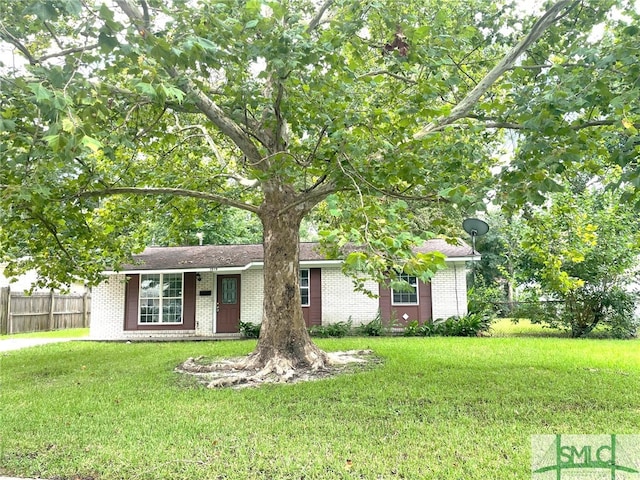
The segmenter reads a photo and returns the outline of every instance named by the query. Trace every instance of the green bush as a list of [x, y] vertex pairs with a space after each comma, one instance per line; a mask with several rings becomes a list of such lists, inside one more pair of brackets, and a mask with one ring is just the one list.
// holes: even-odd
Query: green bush
[[324, 338], [335, 337], [343, 337], [347, 335], [351, 332], [352, 323], [351, 319], [347, 322], [337, 322], [332, 324], [324, 325], [315, 325], [309, 328], [309, 333], [311, 336]]
[[249, 322], [244, 322], [240, 321], [239, 326], [240, 331], [242, 335], [246, 338], [259, 338], [260, 331], [261, 327], [261, 324], [256, 324]]
[[468, 312], [472, 314], [479, 313], [494, 316], [504, 316], [509, 314], [504, 293], [504, 289], [499, 285], [485, 286], [482, 282], [478, 282], [474, 287], [469, 289], [467, 293], [467, 302]]
[[477, 336], [490, 329], [491, 319], [490, 315], [485, 315], [472, 313], [462, 317], [454, 316], [444, 320], [442, 319], [436, 320], [432, 323], [427, 322], [420, 324], [416, 321], [412, 321], [408, 323], [403, 332], [405, 336]]
[[438, 325], [441, 330], [441, 335], [446, 336], [464, 336], [468, 337], [477, 336], [489, 330], [491, 322], [491, 316], [486, 314], [478, 313], [470, 313], [462, 317], [453, 316]]
[[368, 336], [382, 336], [388, 334], [388, 329], [383, 323], [381, 319], [380, 313], [378, 313], [375, 318], [371, 321], [367, 323], [361, 325], [355, 328], [355, 333], [359, 335]]
[[420, 323], [416, 320], [412, 321], [408, 322], [406, 326], [404, 328], [403, 335], [406, 336], [418, 336], [419, 334]]
[[516, 313], [518, 318], [528, 318], [533, 324], [541, 324], [550, 328], [568, 331], [573, 338], [585, 337], [595, 330], [600, 335], [615, 338], [631, 338], [637, 336], [637, 330], [640, 325], [635, 315], [636, 294], [627, 291], [619, 287], [614, 287], [606, 290], [587, 288], [582, 288], [567, 294], [563, 301], [541, 301], [535, 293], [529, 293], [525, 302], [519, 303]]

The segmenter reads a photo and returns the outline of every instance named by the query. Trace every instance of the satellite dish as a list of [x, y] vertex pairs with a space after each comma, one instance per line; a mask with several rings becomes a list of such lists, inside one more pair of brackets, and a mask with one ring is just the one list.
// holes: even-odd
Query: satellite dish
[[475, 255], [476, 249], [475, 243], [476, 237], [485, 235], [489, 230], [489, 225], [482, 220], [475, 218], [470, 218], [463, 221], [463, 228], [472, 238], [472, 255]]
[[463, 228], [467, 233], [473, 237], [485, 235], [489, 230], [489, 225], [482, 220], [475, 218], [470, 218], [463, 221]]

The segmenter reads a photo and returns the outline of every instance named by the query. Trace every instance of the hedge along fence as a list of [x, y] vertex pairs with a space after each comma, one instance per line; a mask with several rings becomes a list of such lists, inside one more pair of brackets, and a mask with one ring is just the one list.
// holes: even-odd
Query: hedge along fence
[[11, 291], [9, 287], [1, 287], [0, 292], [0, 334], [9, 334], [39, 331], [47, 331], [71, 328], [87, 328], [90, 323], [90, 308], [91, 298], [88, 290], [81, 294], [74, 294], [64, 295], [53, 292], [47, 293], [34, 293], [30, 295]]

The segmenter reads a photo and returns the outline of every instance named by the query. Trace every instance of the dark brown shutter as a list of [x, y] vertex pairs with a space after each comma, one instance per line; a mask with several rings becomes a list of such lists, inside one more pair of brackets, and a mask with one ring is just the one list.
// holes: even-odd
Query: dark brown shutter
[[379, 305], [381, 320], [388, 322], [391, 318], [391, 314], [392, 310], [391, 305], [391, 289], [385, 287], [381, 284], [379, 287]]
[[424, 283], [420, 281], [419, 288], [420, 299], [419, 300], [419, 318], [420, 322], [424, 322], [432, 320], [432, 294], [431, 283]]
[[139, 294], [140, 278], [139, 274], [131, 274], [126, 277], [127, 279], [125, 289], [125, 315], [124, 330], [138, 330], [138, 312]]
[[183, 304], [183, 323], [182, 328], [188, 330], [194, 330], [195, 328], [196, 289], [196, 272], [186, 272], [184, 275]]
[[322, 291], [321, 268], [312, 268], [310, 271], [310, 290], [309, 323], [311, 325], [322, 325]]

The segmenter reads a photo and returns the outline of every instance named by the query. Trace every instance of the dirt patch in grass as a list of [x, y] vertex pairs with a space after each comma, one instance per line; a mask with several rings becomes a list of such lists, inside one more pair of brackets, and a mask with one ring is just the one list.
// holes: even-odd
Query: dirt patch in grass
[[342, 374], [365, 370], [381, 363], [381, 359], [374, 354], [372, 350], [348, 350], [350, 351], [332, 352], [327, 353], [329, 361], [325, 368], [298, 368], [285, 374], [270, 369], [266, 370], [258, 370], [246, 368], [246, 357], [240, 357], [221, 360], [212, 360], [205, 357], [190, 358], [176, 367], [175, 371], [180, 374], [195, 377], [198, 382], [210, 388], [222, 388], [226, 387], [237, 388], [256, 387], [263, 384], [286, 383], [294, 383], [319, 380], [337, 376]]

